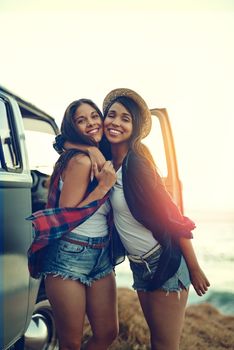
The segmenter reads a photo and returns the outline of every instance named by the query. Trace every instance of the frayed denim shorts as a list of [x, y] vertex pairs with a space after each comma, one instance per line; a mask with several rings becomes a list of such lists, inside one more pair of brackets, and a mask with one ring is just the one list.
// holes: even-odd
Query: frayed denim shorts
[[[133, 274], [133, 288], [138, 291], [149, 291], [148, 287], [154, 274], [157, 269], [160, 256], [163, 248], [160, 246], [156, 246], [148, 252], [141, 256], [128, 255], [129, 260], [131, 269]], [[163, 284], [159, 289], [168, 292], [180, 292], [183, 288], [188, 290], [191, 283], [189, 273], [186, 263], [182, 255], [180, 265], [176, 273]]]
[[110, 240], [109, 235], [102, 237], [97, 237], [91, 238], [83, 235], [79, 235], [71, 232], [61, 238], [56, 240], [48, 246], [46, 252], [42, 269], [42, 274], [45, 278], [48, 275], [59, 276], [64, 279], [78, 280], [89, 287], [94, 281], [104, 277], [113, 271], [113, 267], [110, 260], [109, 244]]

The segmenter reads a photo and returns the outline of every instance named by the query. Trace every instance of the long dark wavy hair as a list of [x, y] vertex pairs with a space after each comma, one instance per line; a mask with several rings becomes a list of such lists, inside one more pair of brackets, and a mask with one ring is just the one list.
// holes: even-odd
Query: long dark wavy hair
[[65, 111], [65, 112], [61, 125], [61, 134], [66, 141], [69, 141], [73, 143], [76, 143], [88, 145], [97, 146], [97, 143], [93, 140], [91, 139], [87, 136], [82, 134], [77, 128], [74, 117], [77, 109], [82, 105], [84, 104], [88, 104], [89, 105], [96, 110], [96, 111], [102, 120], [103, 116], [101, 112], [97, 106], [92, 100], [83, 98], [72, 102], [72, 104], [71, 102]]
[[111, 106], [115, 103], [119, 103], [125, 107], [131, 115], [133, 124], [133, 131], [131, 136], [129, 140], [129, 148], [135, 152], [138, 155], [145, 158], [149, 161], [150, 166], [151, 166], [156, 169], [156, 165], [152, 156], [148, 148], [141, 142], [143, 138], [143, 128], [142, 128], [144, 120], [142, 118], [140, 109], [138, 105], [134, 100], [129, 97], [125, 96], [120, 96], [116, 98], [109, 104], [104, 112], [104, 119], [105, 119]]
[[[103, 121], [103, 116], [100, 110], [97, 106], [92, 100], [83, 98], [78, 100], [71, 102], [65, 111], [65, 113], [61, 125], [61, 134], [64, 140], [69, 142], [78, 144], [94, 146], [98, 147], [99, 146], [95, 140], [91, 139], [87, 136], [82, 134], [77, 128], [75, 122], [75, 118], [74, 118], [77, 108], [84, 104], [87, 104], [94, 108]], [[53, 173], [52, 173], [50, 181], [49, 193], [50, 193], [53, 183], [59, 171], [61, 173], [66, 167], [68, 162], [73, 156], [79, 152], [81, 152], [76, 149], [70, 149], [65, 152], [64, 151], [55, 164]], [[102, 148], [108, 148], [106, 146]]]

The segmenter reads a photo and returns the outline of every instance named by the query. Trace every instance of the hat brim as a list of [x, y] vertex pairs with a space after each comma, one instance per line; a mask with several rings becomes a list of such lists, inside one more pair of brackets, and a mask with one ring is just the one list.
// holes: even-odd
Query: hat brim
[[151, 113], [146, 103], [142, 97], [137, 93], [134, 91], [130, 89], [124, 88], [117, 88], [108, 93], [104, 99], [103, 104], [103, 112], [105, 113], [106, 109], [110, 106], [115, 99], [122, 96], [131, 98], [138, 106], [140, 110], [141, 116], [143, 118], [142, 129], [142, 138], [145, 138], [150, 132], [152, 124]]

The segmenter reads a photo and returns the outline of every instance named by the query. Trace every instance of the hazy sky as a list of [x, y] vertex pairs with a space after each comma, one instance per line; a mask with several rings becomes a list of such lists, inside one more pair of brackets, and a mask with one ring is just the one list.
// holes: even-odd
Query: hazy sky
[[127, 0], [65, 1], [0, 0], [0, 19], [1, 41], [0, 68], [0, 84], [4, 86], [54, 116], [59, 124], [66, 106], [74, 99], [85, 97], [93, 99], [101, 107], [102, 98], [112, 89], [118, 87], [129, 87], [140, 93], [151, 107], [167, 107], [174, 133], [180, 176], [184, 186], [185, 208], [193, 208], [227, 210], [234, 210], [234, 69], [234, 2], [222, 0], [212, 1], [173, 1]]

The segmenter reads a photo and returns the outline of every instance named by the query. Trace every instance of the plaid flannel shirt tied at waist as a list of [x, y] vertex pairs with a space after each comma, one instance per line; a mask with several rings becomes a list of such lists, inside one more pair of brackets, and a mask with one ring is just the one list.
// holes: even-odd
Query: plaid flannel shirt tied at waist
[[40, 278], [41, 273], [40, 272], [41, 263], [43, 259], [44, 249], [47, 246], [56, 239], [60, 238], [65, 234], [69, 232], [92, 216], [96, 211], [108, 198], [109, 194], [107, 194], [100, 200], [93, 201], [88, 205], [81, 208], [67, 208], [51, 207], [58, 202], [59, 194], [57, 183], [58, 184], [59, 175], [57, 176], [50, 196], [48, 200], [47, 208], [33, 213], [33, 214], [25, 219], [32, 221], [35, 233], [34, 236], [33, 241], [28, 251], [28, 266], [30, 274], [33, 278]]

